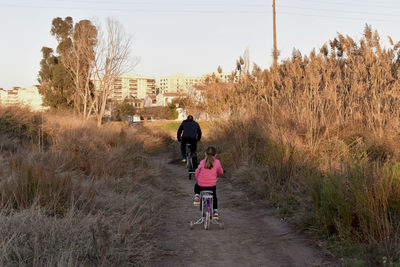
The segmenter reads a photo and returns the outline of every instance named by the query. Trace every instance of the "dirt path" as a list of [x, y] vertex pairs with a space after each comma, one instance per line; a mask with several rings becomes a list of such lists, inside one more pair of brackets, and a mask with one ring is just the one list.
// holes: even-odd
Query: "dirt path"
[[194, 179], [189, 181], [184, 165], [176, 164], [168, 164], [169, 158], [159, 158], [155, 160], [157, 164], [169, 171], [173, 178], [168, 192], [170, 196], [163, 215], [163, 230], [160, 236], [159, 248], [163, 252], [158, 259], [152, 262], [150, 266], [334, 266], [323, 255], [320, 251], [312, 247], [311, 241], [294, 233], [287, 225], [275, 217], [268, 215], [268, 211], [253, 207], [246, 200], [244, 194], [234, 191], [229, 183], [220, 180], [217, 187], [220, 215], [220, 220], [224, 222], [226, 228], [222, 230], [216, 225], [211, 225], [211, 229], [207, 231], [199, 225], [190, 231], [189, 223], [199, 217], [199, 210], [192, 205]]

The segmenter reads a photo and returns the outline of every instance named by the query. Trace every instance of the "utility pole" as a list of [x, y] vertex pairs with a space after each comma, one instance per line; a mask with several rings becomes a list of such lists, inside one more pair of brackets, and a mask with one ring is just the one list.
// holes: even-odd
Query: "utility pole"
[[274, 41], [273, 48], [273, 61], [274, 66], [277, 66], [278, 54], [277, 47], [276, 30], [276, 7], [275, 0], [273, 0], [273, 43]]

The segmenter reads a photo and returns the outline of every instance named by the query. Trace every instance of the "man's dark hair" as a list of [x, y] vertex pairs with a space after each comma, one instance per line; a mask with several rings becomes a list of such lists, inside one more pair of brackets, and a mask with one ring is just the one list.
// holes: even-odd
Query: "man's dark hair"
[[187, 119], [189, 120], [193, 120], [193, 116], [192, 115], [188, 115]]

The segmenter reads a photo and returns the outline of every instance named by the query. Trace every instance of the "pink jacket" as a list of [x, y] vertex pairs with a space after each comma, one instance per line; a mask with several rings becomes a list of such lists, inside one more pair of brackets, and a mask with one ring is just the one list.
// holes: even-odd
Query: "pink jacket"
[[214, 158], [214, 163], [212, 168], [210, 169], [206, 169], [204, 165], [205, 165], [205, 160], [202, 160], [196, 170], [195, 176], [197, 180], [198, 185], [201, 186], [207, 187], [216, 186], [217, 181], [218, 179], [218, 175], [222, 175], [223, 174], [223, 170], [220, 162], [218, 159]]

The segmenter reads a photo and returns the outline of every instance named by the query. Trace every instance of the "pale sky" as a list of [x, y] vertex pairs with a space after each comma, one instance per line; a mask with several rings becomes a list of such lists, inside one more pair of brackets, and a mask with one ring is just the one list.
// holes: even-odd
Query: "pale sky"
[[[41, 55], [40, 49], [44, 46], [55, 48], [57, 44], [50, 32], [52, 18], [70, 16], [77, 22], [82, 19], [97, 19], [103, 22], [106, 17], [113, 17], [123, 25], [126, 32], [133, 35], [132, 54], [141, 59], [134, 69], [134, 73], [159, 77], [176, 73], [183, 73], [187, 75], [199, 75], [215, 71], [219, 65], [226, 71], [234, 70], [236, 59], [248, 48], [250, 52], [250, 60], [264, 68], [269, 67], [272, 61], [272, 0], [202, 0], [118, 0], [114, 1], [98, 0], [0, 0], [0, 88], [8, 89], [13, 86], [27, 87], [37, 83], [37, 77]], [[359, 39], [362, 35], [365, 23], [369, 23], [380, 32], [382, 40], [386, 43], [387, 35], [391, 36], [395, 42], [400, 40], [400, 2], [393, 0], [326, 0], [277, 0], [277, 30], [278, 48], [281, 53], [280, 60], [290, 57], [293, 48], [299, 49], [303, 54], [308, 53], [314, 48], [318, 49], [327, 41], [334, 38], [337, 32]]]

